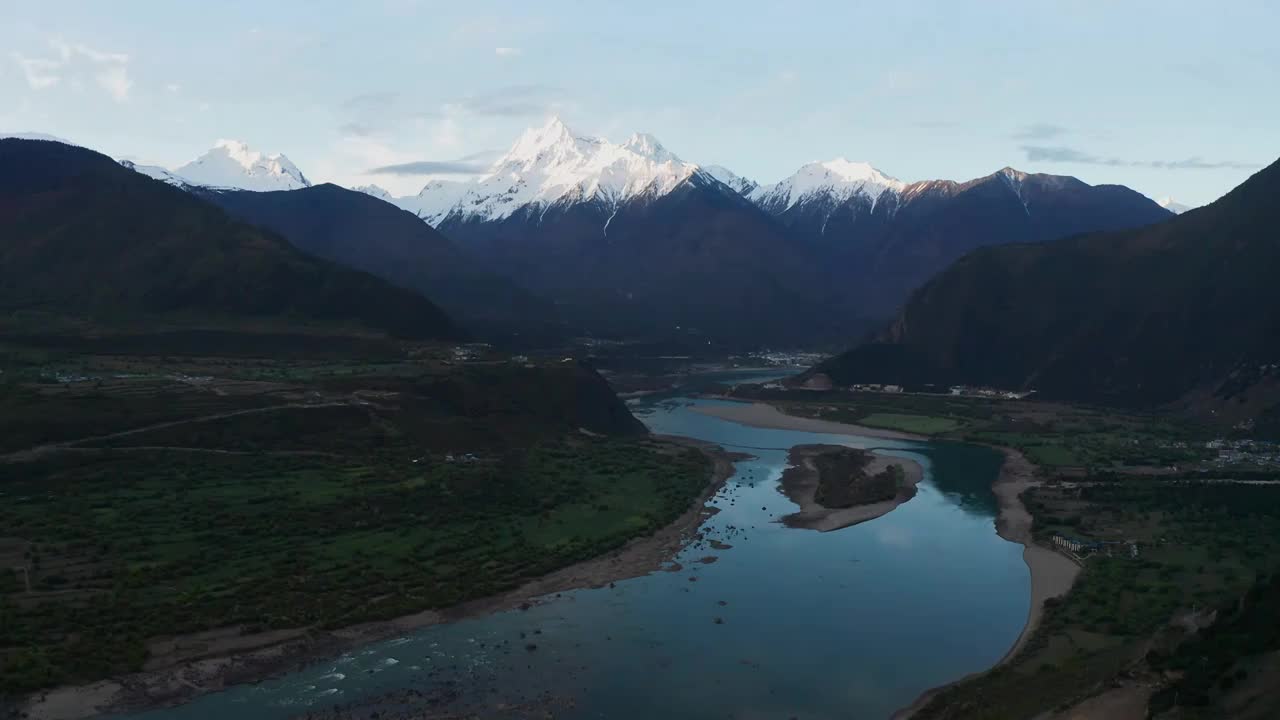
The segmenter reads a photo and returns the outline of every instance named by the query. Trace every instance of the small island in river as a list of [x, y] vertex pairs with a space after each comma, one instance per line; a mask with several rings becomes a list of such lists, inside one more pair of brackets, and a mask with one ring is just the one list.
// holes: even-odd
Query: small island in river
[[782, 522], [790, 527], [829, 531], [844, 528], [882, 516], [913, 497], [923, 474], [923, 468], [913, 460], [883, 456], [864, 450], [835, 445], [811, 444], [792, 447], [788, 458], [790, 465], [781, 478], [781, 491], [800, 507], [800, 511], [784, 518]]

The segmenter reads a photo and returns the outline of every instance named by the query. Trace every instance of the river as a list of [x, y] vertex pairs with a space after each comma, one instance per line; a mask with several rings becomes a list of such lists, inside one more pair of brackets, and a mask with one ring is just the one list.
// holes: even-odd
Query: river
[[[706, 537], [733, 546], [717, 550], [704, 543], [681, 552], [679, 572], [657, 572], [602, 588], [568, 592], [530, 608], [429, 627], [254, 686], [238, 686], [179, 707], [129, 715], [130, 720], [284, 720], [354, 702], [351, 717], [393, 717], [420, 697], [364, 705], [372, 697], [403, 698], [406, 690], [428, 692], [447, 708], [450, 701], [499, 708], [538, 699], [538, 707], [557, 718], [648, 720], [656, 718], [833, 718], [885, 718], [929, 688], [990, 667], [1013, 645], [1027, 617], [1030, 581], [1021, 546], [1001, 540], [994, 531], [995, 500], [990, 490], [1002, 460], [999, 453], [980, 447], [751, 428], [691, 412], [691, 404], [720, 402], [667, 395], [632, 403], [634, 412], [656, 433], [690, 436], [751, 454], [711, 503], [720, 509], [700, 528]], [[790, 446], [809, 443], [843, 444], [916, 459], [926, 470], [915, 498], [879, 519], [832, 533], [786, 528], [775, 521], [795, 508], [777, 489]], [[506, 710], [501, 718], [535, 716], [522, 710]]]

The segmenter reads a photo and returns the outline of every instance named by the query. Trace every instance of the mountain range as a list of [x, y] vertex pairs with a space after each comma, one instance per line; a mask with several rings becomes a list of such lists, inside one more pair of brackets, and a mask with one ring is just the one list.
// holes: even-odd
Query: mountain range
[[954, 383], [1036, 391], [1043, 396], [1121, 405], [1185, 405], [1224, 418], [1239, 414], [1244, 417], [1280, 410], [1280, 286], [1274, 280], [1274, 268], [1280, 267], [1280, 203], [1280, 164], [1263, 169], [1217, 202], [1150, 226], [1124, 231], [1091, 233], [1044, 243], [985, 247], [966, 256], [916, 291], [896, 319], [866, 342], [816, 368], [838, 384], [869, 382], [941, 387]]
[[[580, 135], [556, 118], [526, 131], [483, 173], [465, 181], [430, 181], [418, 194], [399, 198], [372, 184], [356, 190], [412, 213], [452, 242], [459, 252], [434, 253], [432, 263], [410, 262], [331, 215], [329, 224], [308, 221], [316, 206], [269, 191], [266, 198], [216, 198], [236, 190], [306, 192], [310, 182], [284, 155], [263, 156], [240, 143], [222, 141], [199, 159], [176, 169], [129, 166], [174, 185], [202, 193], [244, 219], [273, 227], [304, 249], [430, 293], [459, 317], [476, 317], [476, 304], [454, 302], [446, 275], [473, 276], [477, 269], [506, 279], [506, 298], [525, 290], [544, 299], [567, 330], [616, 337], [689, 337], [733, 344], [844, 344], [891, 316], [914, 288], [969, 251], [987, 245], [1043, 241], [1083, 232], [1129, 228], [1165, 220], [1172, 212], [1121, 186], [1091, 186], [1070, 177], [1025, 174], [1010, 168], [970, 181], [902, 182], [866, 164], [841, 159], [807, 164], [778, 183], [762, 185], [720, 166], [703, 166], [683, 160], [651, 135], [637, 133], [621, 143]], [[330, 225], [346, 227], [344, 244], [310, 237]], [[424, 247], [442, 246], [442, 239], [422, 234]]]
[[79, 332], [156, 332], [163, 328], [271, 329], [291, 333], [354, 333], [422, 339], [454, 339], [466, 336], [436, 305], [422, 295], [302, 252], [274, 233], [237, 221], [199, 197], [136, 173], [93, 151], [52, 141], [0, 139], [0, 224], [5, 230], [0, 249], [0, 308], [6, 330], [46, 333], [71, 325]]
[[[622, 144], [577, 135], [556, 118], [543, 127], [529, 130], [483, 175], [465, 182], [432, 181], [417, 195], [395, 200], [501, 271], [561, 303], [572, 317], [575, 309], [607, 310], [608, 319], [627, 318], [629, 305], [656, 309], [678, 292], [684, 301], [651, 317], [667, 325], [713, 327], [730, 334], [746, 300], [754, 319], [745, 329], [754, 337], [776, 341], [850, 338], [893, 313], [913, 289], [965, 253], [982, 245], [1041, 241], [1087, 231], [1135, 227], [1169, 218], [1170, 213], [1139, 193], [1119, 186], [1091, 186], [1069, 177], [1025, 174], [1009, 168], [966, 183], [947, 181], [903, 183], [866, 164], [841, 159], [808, 164], [775, 185], [760, 185], [720, 167], [705, 168], [682, 160], [651, 136], [637, 133]], [[601, 329], [601, 319], [578, 313], [578, 320]]]

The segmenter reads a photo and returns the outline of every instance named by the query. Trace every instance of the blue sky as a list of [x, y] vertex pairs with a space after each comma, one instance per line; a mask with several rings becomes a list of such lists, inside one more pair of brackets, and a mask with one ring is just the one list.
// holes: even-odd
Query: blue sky
[[451, 161], [506, 148], [521, 130], [556, 112], [576, 130], [621, 140], [634, 131], [650, 132], [687, 161], [721, 164], [757, 180], [772, 183], [809, 161], [841, 156], [869, 162], [901, 180], [973, 178], [1007, 165], [1028, 171], [1075, 175], [1091, 183], [1114, 182], [1193, 204], [1208, 203], [1280, 155], [1280, 2], [1135, 1], [828, 2], [610, 1], [439, 2], [426, 0], [220, 2], [2, 0], [5, 20], [0, 29], [0, 131], [42, 131], [113, 154], [174, 167], [194, 157], [220, 138], [242, 139], [258, 150], [285, 153], [313, 179], [352, 184], [373, 180], [399, 193], [416, 192], [426, 177], [364, 174], [371, 167], [421, 161]]

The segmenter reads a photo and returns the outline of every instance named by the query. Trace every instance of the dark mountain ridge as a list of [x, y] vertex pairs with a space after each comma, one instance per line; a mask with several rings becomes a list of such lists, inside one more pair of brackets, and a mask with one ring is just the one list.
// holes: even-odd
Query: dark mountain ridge
[[565, 197], [548, 206], [531, 204], [497, 220], [486, 219], [461, 208], [439, 220], [438, 228], [493, 269], [554, 300], [569, 323], [597, 333], [621, 335], [695, 334], [737, 345], [832, 344], [872, 329], [894, 313], [911, 291], [964, 254], [981, 246], [1050, 240], [1086, 231], [1123, 229], [1162, 221], [1172, 214], [1141, 194], [1120, 186], [1091, 186], [1072, 177], [1026, 174], [1007, 168], [970, 182], [930, 181], [887, 190], [875, 198], [858, 192], [842, 200], [829, 193], [811, 193], [797, 203], [753, 201], [705, 173], [695, 173], [666, 195], [634, 197], [616, 204], [596, 198]]
[[516, 333], [544, 337], [564, 332], [552, 304], [487, 269], [444, 236], [413, 214], [372, 196], [327, 183], [295, 190], [267, 192], [196, 189], [198, 194], [242, 221], [265, 227], [285, 237], [296, 247], [309, 254], [361, 270], [430, 297], [469, 328], [486, 336]]
[[666, 195], [636, 197], [615, 205], [597, 200], [559, 202], [548, 207], [527, 206], [499, 221], [483, 221], [450, 216], [438, 227], [499, 272], [519, 279], [536, 292], [554, 299], [568, 322], [602, 334], [653, 336], [694, 334], [745, 345], [836, 338], [843, 327], [840, 317], [823, 310], [830, 299], [820, 291], [816, 261], [806, 252], [797, 250], [778, 224], [744, 198], [709, 176], [694, 175]]
[[888, 190], [875, 199], [859, 193], [839, 202], [820, 196], [774, 213], [776, 218], [800, 241], [818, 250], [833, 273], [828, 278], [835, 288], [844, 288], [845, 311], [883, 320], [898, 309], [911, 291], [971, 250], [990, 245], [1046, 241], [1090, 231], [1116, 230], [1146, 225], [1168, 219], [1172, 214], [1141, 194], [1119, 185], [1091, 186], [1073, 177], [1023, 173], [1006, 167], [996, 173], [966, 182], [927, 181], [910, 184], [900, 191]]
[[1080, 235], [1052, 242], [983, 248], [966, 256], [918, 290], [895, 320], [878, 336], [817, 367], [837, 383], [888, 382], [912, 385], [961, 383], [1038, 391], [1043, 396], [1124, 405], [1155, 406], [1199, 395], [1199, 403], [1245, 403], [1250, 389], [1270, 388], [1280, 356], [1280, 286], [1273, 277], [1280, 258], [1280, 162], [1261, 171], [1215, 203], [1142, 229]]
[[96, 152], [55, 142], [9, 139], [0, 140], [0, 305], [12, 326], [32, 317], [70, 317], [99, 329], [109, 327], [153, 330], [166, 323], [187, 327], [318, 329], [327, 333], [384, 333], [412, 339], [454, 339], [466, 335], [440, 309], [420, 295], [393, 286], [377, 278], [306, 255], [275, 234], [231, 219], [226, 213], [191, 194], [141, 175]]

